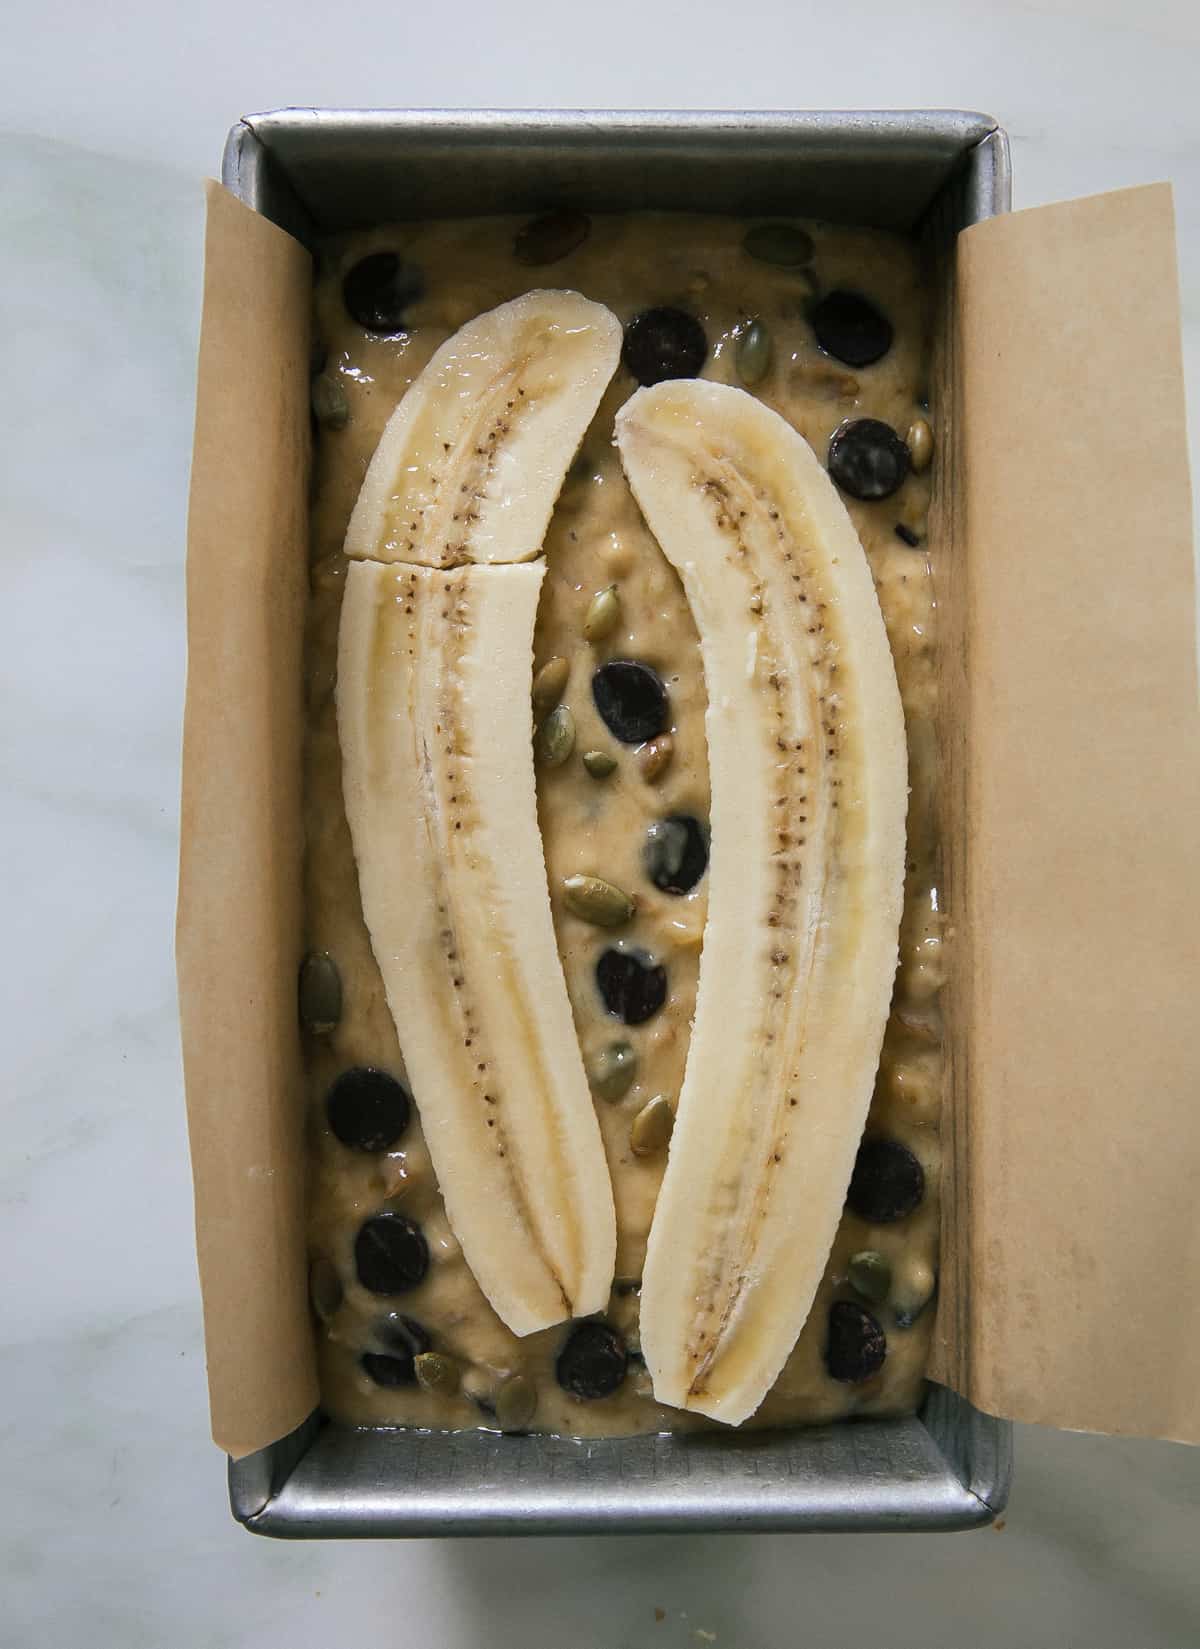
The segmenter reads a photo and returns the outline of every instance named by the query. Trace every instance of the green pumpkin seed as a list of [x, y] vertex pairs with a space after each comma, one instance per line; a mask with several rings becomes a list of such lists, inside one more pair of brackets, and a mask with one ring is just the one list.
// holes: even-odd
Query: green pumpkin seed
[[541, 758], [545, 765], [555, 767], [562, 765], [569, 757], [574, 746], [576, 734], [574, 716], [567, 706], [560, 704], [543, 720], [538, 732], [538, 745]]
[[858, 1293], [872, 1302], [880, 1303], [886, 1299], [891, 1286], [892, 1278], [891, 1264], [879, 1251], [866, 1250], [853, 1254], [848, 1263], [848, 1275], [850, 1283]]
[[339, 970], [332, 957], [326, 953], [310, 953], [304, 960], [300, 969], [298, 992], [300, 1021], [312, 1034], [323, 1035], [332, 1031], [340, 1021], [342, 1014], [342, 988]]
[[672, 1134], [675, 1118], [674, 1109], [669, 1099], [664, 1095], [657, 1095], [649, 1101], [633, 1120], [630, 1135], [631, 1148], [636, 1155], [643, 1156], [654, 1154], [665, 1148]]
[[629, 1042], [619, 1041], [608, 1045], [592, 1060], [588, 1072], [589, 1085], [596, 1096], [611, 1102], [621, 1099], [633, 1084], [638, 1068], [638, 1054]]
[[313, 414], [319, 424], [326, 428], [335, 430], [344, 428], [349, 418], [349, 405], [344, 392], [336, 380], [327, 373], [319, 373], [312, 381], [310, 395]]
[[639, 767], [646, 782], [655, 783], [669, 767], [674, 759], [675, 747], [673, 737], [669, 734], [664, 734], [644, 745], [638, 755]]
[[738, 337], [735, 352], [736, 369], [741, 380], [748, 385], [754, 385], [762, 381], [770, 368], [772, 353], [772, 340], [769, 330], [763, 322], [754, 319]]
[[618, 887], [602, 878], [582, 874], [564, 878], [563, 887], [565, 903], [572, 913], [593, 924], [604, 927], [617, 927], [630, 920], [636, 908], [635, 900]]
[[607, 638], [618, 626], [621, 616], [621, 602], [615, 583], [594, 595], [588, 607], [583, 626], [585, 638], [594, 644]]
[[908, 429], [906, 440], [909, 450], [911, 467], [914, 473], [921, 473], [928, 468], [932, 460], [934, 446], [932, 429], [925, 419], [916, 419]]
[[814, 254], [814, 244], [807, 232], [797, 226], [781, 223], [766, 223], [748, 229], [743, 239], [743, 248], [752, 257], [760, 261], [785, 267], [793, 267], [808, 263]]
[[910, 1328], [930, 1304], [936, 1292], [936, 1279], [933, 1271], [923, 1260], [909, 1262], [898, 1275], [893, 1288], [891, 1301], [898, 1327], [905, 1329]]
[[445, 1396], [457, 1394], [461, 1381], [461, 1370], [455, 1359], [439, 1353], [428, 1352], [417, 1355], [413, 1362], [418, 1384], [427, 1391]]
[[586, 770], [593, 779], [601, 780], [612, 774], [618, 765], [616, 759], [606, 752], [598, 750], [592, 750], [583, 753], [581, 759]]
[[555, 657], [547, 661], [535, 675], [532, 688], [532, 701], [535, 712], [543, 717], [558, 705], [565, 690], [569, 674], [569, 663], [565, 658]]
[[496, 1420], [504, 1432], [520, 1431], [527, 1428], [537, 1408], [537, 1391], [532, 1382], [521, 1374], [515, 1374], [507, 1379], [496, 1392], [494, 1403]]
[[340, 1308], [343, 1300], [343, 1288], [338, 1272], [330, 1260], [319, 1256], [311, 1262], [309, 1274], [309, 1289], [311, 1302], [316, 1313], [323, 1322], [328, 1322]]

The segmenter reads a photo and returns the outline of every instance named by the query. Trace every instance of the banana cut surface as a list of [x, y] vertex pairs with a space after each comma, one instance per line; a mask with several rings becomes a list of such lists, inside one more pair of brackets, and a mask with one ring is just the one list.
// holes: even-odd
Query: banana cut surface
[[349, 565], [339, 631], [337, 706], [344, 795], [365, 917], [450, 1223], [469, 1266], [497, 1314], [518, 1336], [603, 1309], [612, 1283], [616, 1238], [611, 1183], [558, 957], [537, 814], [530, 723], [534, 623], [544, 566], [535, 560], [562, 480], [617, 362], [622, 330], [610, 312], [571, 293], [533, 293], [478, 318], [443, 345], [393, 413], [369, 469], [347, 533]]
[[775, 1380], [810, 1310], [836, 1231], [871, 1095], [896, 967], [904, 872], [907, 775], [904, 723], [894, 666], [867, 559], [843, 504], [807, 443], [785, 420], [739, 389], [688, 379], [636, 392], [616, 418], [621, 461], [644, 517], [682, 581], [697, 624], [705, 669], [711, 798], [710, 884], [694, 1024], [665, 1176], [651, 1227], [641, 1298], [641, 1344], [659, 1401], [735, 1425], [752, 1415]]

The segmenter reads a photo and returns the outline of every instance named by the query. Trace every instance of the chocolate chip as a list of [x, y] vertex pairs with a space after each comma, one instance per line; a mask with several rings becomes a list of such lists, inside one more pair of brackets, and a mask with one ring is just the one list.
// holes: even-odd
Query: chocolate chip
[[606, 1322], [586, 1321], [573, 1328], [556, 1361], [556, 1379], [564, 1390], [581, 1399], [595, 1399], [609, 1396], [619, 1388], [627, 1373], [628, 1355], [624, 1341]]
[[813, 309], [811, 319], [818, 343], [826, 353], [851, 366], [861, 367], [873, 364], [887, 352], [893, 342], [893, 328], [886, 316], [868, 299], [861, 294], [843, 289], [837, 289], [827, 294]]
[[603, 952], [596, 963], [595, 974], [598, 990], [608, 1012], [631, 1026], [644, 1023], [661, 1009], [668, 993], [666, 969], [643, 951], [630, 948], [610, 948]]
[[428, 1245], [419, 1227], [407, 1217], [394, 1213], [371, 1216], [361, 1227], [356, 1237], [354, 1250], [357, 1275], [362, 1285], [371, 1292], [382, 1295], [394, 1295], [414, 1289], [423, 1281], [429, 1266]]
[[343, 300], [350, 317], [367, 331], [379, 335], [394, 335], [407, 329], [406, 309], [423, 295], [425, 284], [422, 272], [414, 266], [403, 262], [395, 252], [381, 251], [364, 257], [348, 271], [343, 280]]
[[393, 1314], [377, 1325], [375, 1336], [377, 1341], [388, 1348], [386, 1352], [366, 1352], [361, 1359], [362, 1366], [376, 1384], [391, 1387], [416, 1384], [415, 1358], [429, 1350], [431, 1342], [429, 1334], [420, 1323], [410, 1317]]
[[398, 1387], [414, 1383], [416, 1375], [412, 1373], [412, 1361], [375, 1353], [364, 1353], [360, 1359], [363, 1369], [377, 1385], [388, 1387]]
[[651, 882], [662, 891], [677, 895], [687, 894], [704, 875], [708, 862], [708, 843], [706, 831], [692, 815], [676, 814], [654, 822], [648, 827], [642, 852], [643, 866]]
[[886, 1336], [881, 1326], [871, 1313], [855, 1302], [837, 1300], [830, 1308], [825, 1359], [829, 1374], [835, 1380], [846, 1383], [857, 1383], [868, 1379], [879, 1371], [885, 1360], [887, 1352]]
[[513, 249], [516, 262], [526, 266], [540, 266], [557, 262], [575, 250], [586, 240], [591, 228], [591, 220], [586, 214], [572, 209], [564, 209], [546, 213], [527, 223], [516, 235]]
[[896, 1140], [877, 1138], [864, 1141], [859, 1150], [847, 1195], [847, 1206], [863, 1220], [877, 1224], [892, 1223], [912, 1213], [921, 1201], [924, 1191], [924, 1173], [919, 1161], [908, 1148]]
[[626, 744], [640, 744], [655, 738], [665, 730], [669, 717], [669, 700], [665, 686], [656, 671], [639, 661], [613, 658], [598, 668], [592, 676], [592, 694], [595, 707], [608, 728], [617, 739]]
[[843, 491], [861, 501], [879, 501], [897, 491], [909, 472], [909, 455], [907, 446], [892, 427], [876, 419], [857, 419], [844, 422], [834, 433], [828, 446], [827, 462], [829, 474]]
[[918, 535], [903, 523], [897, 523], [894, 528], [895, 536], [910, 548], [917, 548], [921, 541]]
[[331, 1130], [340, 1142], [350, 1148], [372, 1153], [386, 1151], [397, 1142], [409, 1124], [411, 1113], [411, 1101], [408, 1092], [398, 1080], [386, 1072], [368, 1067], [357, 1067], [344, 1072], [335, 1080], [326, 1097], [326, 1113]]
[[622, 361], [640, 385], [647, 386], [669, 379], [693, 378], [698, 375], [708, 354], [707, 340], [701, 323], [690, 313], [674, 307], [660, 306], [641, 312], [625, 328], [622, 352]]

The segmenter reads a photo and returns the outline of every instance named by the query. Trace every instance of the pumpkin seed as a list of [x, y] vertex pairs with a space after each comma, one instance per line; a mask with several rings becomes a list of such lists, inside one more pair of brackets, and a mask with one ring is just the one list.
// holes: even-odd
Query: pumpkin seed
[[593, 596], [586, 613], [583, 626], [585, 638], [593, 644], [605, 639], [617, 628], [621, 617], [621, 604], [616, 585], [611, 585]]
[[328, 1034], [336, 1027], [342, 1016], [342, 988], [339, 970], [332, 957], [324, 952], [308, 954], [302, 963], [298, 985], [299, 1014], [302, 1023], [311, 1033], [319, 1035]]
[[644, 779], [649, 783], [655, 783], [672, 763], [675, 752], [674, 740], [670, 734], [663, 734], [643, 746], [638, 755], [638, 761]]
[[311, 1302], [316, 1313], [321, 1320], [327, 1323], [338, 1312], [343, 1300], [343, 1288], [338, 1272], [330, 1260], [319, 1256], [311, 1262], [309, 1274], [309, 1289]]
[[537, 1391], [532, 1382], [520, 1373], [507, 1378], [497, 1391], [494, 1402], [496, 1420], [504, 1432], [524, 1431], [532, 1419], [537, 1406]]
[[623, 1097], [632, 1084], [637, 1074], [638, 1056], [632, 1045], [624, 1040], [608, 1044], [592, 1061], [588, 1070], [589, 1085], [597, 1096], [608, 1101], [616, 1101]]
[[892, 1304], [897, 1325], [903, 1329], [911, 1328], [930, 1303], [936, 1291], [936, 1278], [931, 1268], [923, 1261], [918, 1260], [908, 1264], [897, 1278], [892, 1293]]
[[669, 1099], [664, 1095], [657, 1095], [648, 1102], [632, 1121], [630, 1136], [631, 1148], [636, 1155], [643, 1156], [654, 1154], [666, 1147], [672, 1133], [675, 1119], [674, 1109]]
[[886, 1299], [891, 1286], [892, 1278], [891, 1266], [885, 1256], [875, 1250], [863, 1250], [852, 1255], [848, 1263], [848, 1276], [851, 1284], [857, 1292], [870, 1301], [880, 1303]]
[[546, 716], [538, 731], [539, 752], [545, 765], [555, 767], [562, 765], [569, 757], [574, 746], [576, 733], [573, 714], [567, 706], [559, 704]]
[[310, 393], [313, 414], [319, 424], [328, 429], [343, 429], [349, 420], [349, 404], [342, 388], [332, 376], [323, 372], [313, 378]]
[[570, 910], [582, 919], [601, 927], [614, 927], [622, 925], [633, 916], [636, 906], [635, 900], [618, 887], [599, 877], [579, 874], [564, 879], [563, 886], [565, 902]]
[[435, 1352], [424, 1352], [414, 1358], [414, 1367], [418, 1384], [427, 1391], [447, 1396], [457, 1393], [461, 1382], [461, 1370], [455, 1359]]
[[811, 236], [804, 230], [796, 226], [782, 223], [768, 223], [755, 226], [747, 231], [743, 239], [743, 248], [752, 257], [760, 261], [785, 267], [793, 267], [808, 263], [813, 256], [814, 246]]
[[581, 759], [586, 770], [593, 779], [601, 780], [609, 776], [616, 769], [617, 763], [616, 759], [608, 753], [600, 750], [592, 750], [583, 753]]
[[909, 450], [911, 467], [914, 473], [920, 473], [927, 469], [932, 460], [934, 443], [932, 429], [926, 419], [917, 419], [910, 425], [906, 439]]
[[737, 338], [735, 359], [738, 375], [746, 385], [754, 385], [762, 381], [770, 367], [772, 354], [772, 339], [769, 330], [764, 323], [754, 319]]
[[532, 701], [534, 709], [539, 715], [545, 715], [559, 704], [566, 686], [569, 674], [569, 664], [567, 658], [555, 657], [547, 661], [535, 674], [532, 689]]

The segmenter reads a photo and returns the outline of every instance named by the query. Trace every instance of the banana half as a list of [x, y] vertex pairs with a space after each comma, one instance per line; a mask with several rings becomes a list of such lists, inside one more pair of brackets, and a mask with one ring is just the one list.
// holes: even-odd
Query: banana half
[[615, 1215], [607, 1162], [579, 1049], [555, 937], [537, 814], [529, 715], [534, 624], [544, 565], [534, 560], [564, 475], [617, 363], [622, 329], [609, 311], [572, 293], [539, 292], [477, 318], [438, 351], [390, 419], [363, 485], [346, 540], [350, 563], [340, 623], [337, 700], [344, 791], [364, 913], [450, 1222], [470, 1268], [499, 1317], [519, 1336], [604, 1308], [615, 1262]]
[[778, 1375], [808, 1314], [835, 1234], [873, 1086], [895, 970], [903, 888], [907, 784], [904, 724], [894, 667], [868, 563], [845, 508], [807, 443], [783, 419], [740, 390], [704, 381], [672, 381], [635, 393], [617, 417], [617, 439], [625, 472], [648, 524], [681, 578], [699, 629], [709, 703], [706, 720], [712, 793], [709, 903], [694, 1024], [667, 1168], [651, 1228], [641, 1296], [641, 1344], [659, 1401], [736, 1425], [753, 1413]]

